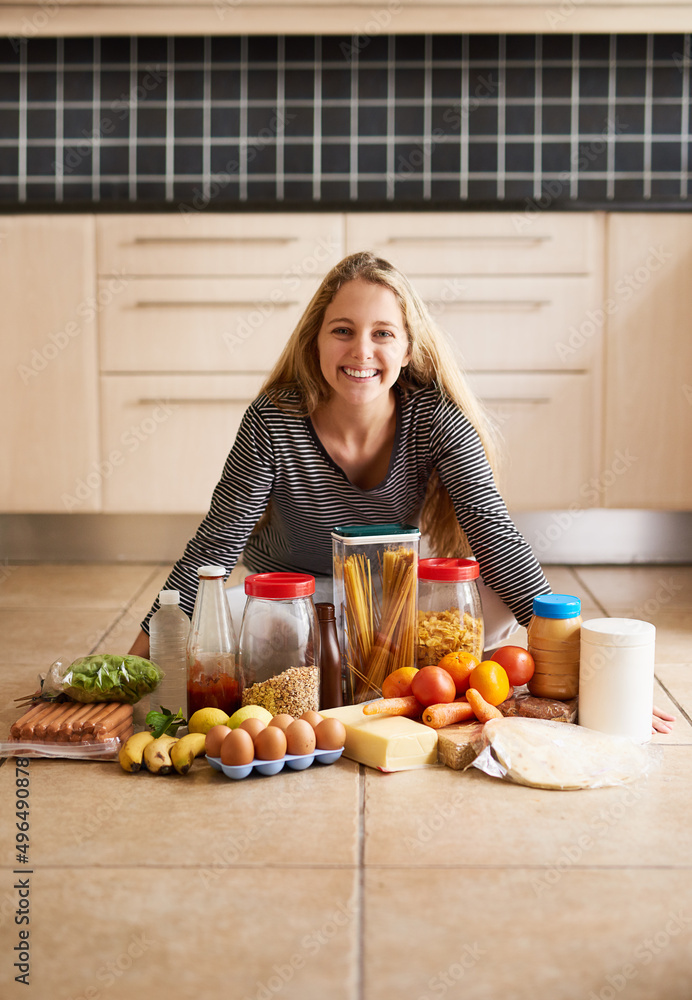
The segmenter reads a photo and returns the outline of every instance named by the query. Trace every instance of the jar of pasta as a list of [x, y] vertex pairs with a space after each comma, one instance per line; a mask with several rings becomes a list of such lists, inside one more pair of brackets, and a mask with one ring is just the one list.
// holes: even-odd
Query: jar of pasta
[[481, 660], [483, 651], [484, 635], [481, 601], [476, 581], [479, 576], [479, 564], [473, 559], [437, 558], [420, 559], [418, 573], [418, 610], [417, 667], [437, 665], [447, 653], [466, 651]]

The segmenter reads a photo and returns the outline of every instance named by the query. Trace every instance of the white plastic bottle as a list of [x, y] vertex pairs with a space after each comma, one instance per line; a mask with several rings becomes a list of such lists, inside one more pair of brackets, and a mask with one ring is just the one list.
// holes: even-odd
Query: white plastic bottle
[[180, 591], [164, 590], [159, 593], [160, 608], [150, 619], [150, 659], [162, 669], [165, 675], [160, 685], [151, 695], [151, 709], [158, 709], [163, 706], [174, 714], [181, 708], [187, 719], [187, 666], [186, 649], [191, 620], [179, 606]]

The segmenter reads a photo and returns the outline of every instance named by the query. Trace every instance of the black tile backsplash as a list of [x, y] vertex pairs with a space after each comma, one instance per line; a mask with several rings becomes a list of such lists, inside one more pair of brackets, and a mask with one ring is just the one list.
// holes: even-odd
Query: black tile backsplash
[[4, 206], [41, 203], [178, 206], [182, 202], [213, 208], [243, 204], [473, 205], [526, 203], [550, 193], [551, 205], [648, 203], [686, 205], [690, 197], [690, 35], [465, 35], [428, 36], [302, 36], [0, 39], [0, 203]]

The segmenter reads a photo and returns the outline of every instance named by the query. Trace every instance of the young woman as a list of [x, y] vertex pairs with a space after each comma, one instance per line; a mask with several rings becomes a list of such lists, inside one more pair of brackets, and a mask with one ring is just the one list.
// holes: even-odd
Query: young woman
[[[257, 399], [247, 409], [213, 497], [209, 511], [170, 574], [165, 587], [181, 591], [181, 607], [191, 616], [197, 589], [197, 567], [219, 563], [230, 573], [240, 558], [251, 572], [294, 571], [311, 573], [318, 578], [318, 599], [331, 600], [332, 530], [335, 525], [400, 522], [419, 524], [433, 554], [450, 556], [472, 552], [479, 563], [487, 649], [501, 645], [517, 624], [528, 625], [534, 596], [551, 591], [534, 554], [513, 523], [496, 486], [492, 469], [494, 450], [491, 431], [446, 342], [408, 280], [389, 263], [365, 251], [343, 259], [323, 280]], [[130, 652], [148, 656], [148, 620], [159, 605], [155, 602]], [[238, 625], [241, 605], [231, 606]]]

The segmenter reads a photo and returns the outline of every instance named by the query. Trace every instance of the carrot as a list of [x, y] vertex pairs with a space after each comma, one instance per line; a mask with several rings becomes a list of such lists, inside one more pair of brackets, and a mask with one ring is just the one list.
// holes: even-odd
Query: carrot
[[404, 716], [412, 718], [418, 718], [423, 708], [413, 695], [410, 696], [386, 699], [380, 699], [364, 705], [363, 709], [364, 715], [385, 715]]
[[432, 728], [437, 729], [474, 718], [474, 710], [465, 698], [450, 703], [443, 703], [429, 706], [423, 711], [422, 722]]
[[484, 723], [495, 718], [503, 718], [502, 714], [498, 709], [486, 702], [477, 690], [470, 688], [466, 693], [466, 697], [477, 719]]

